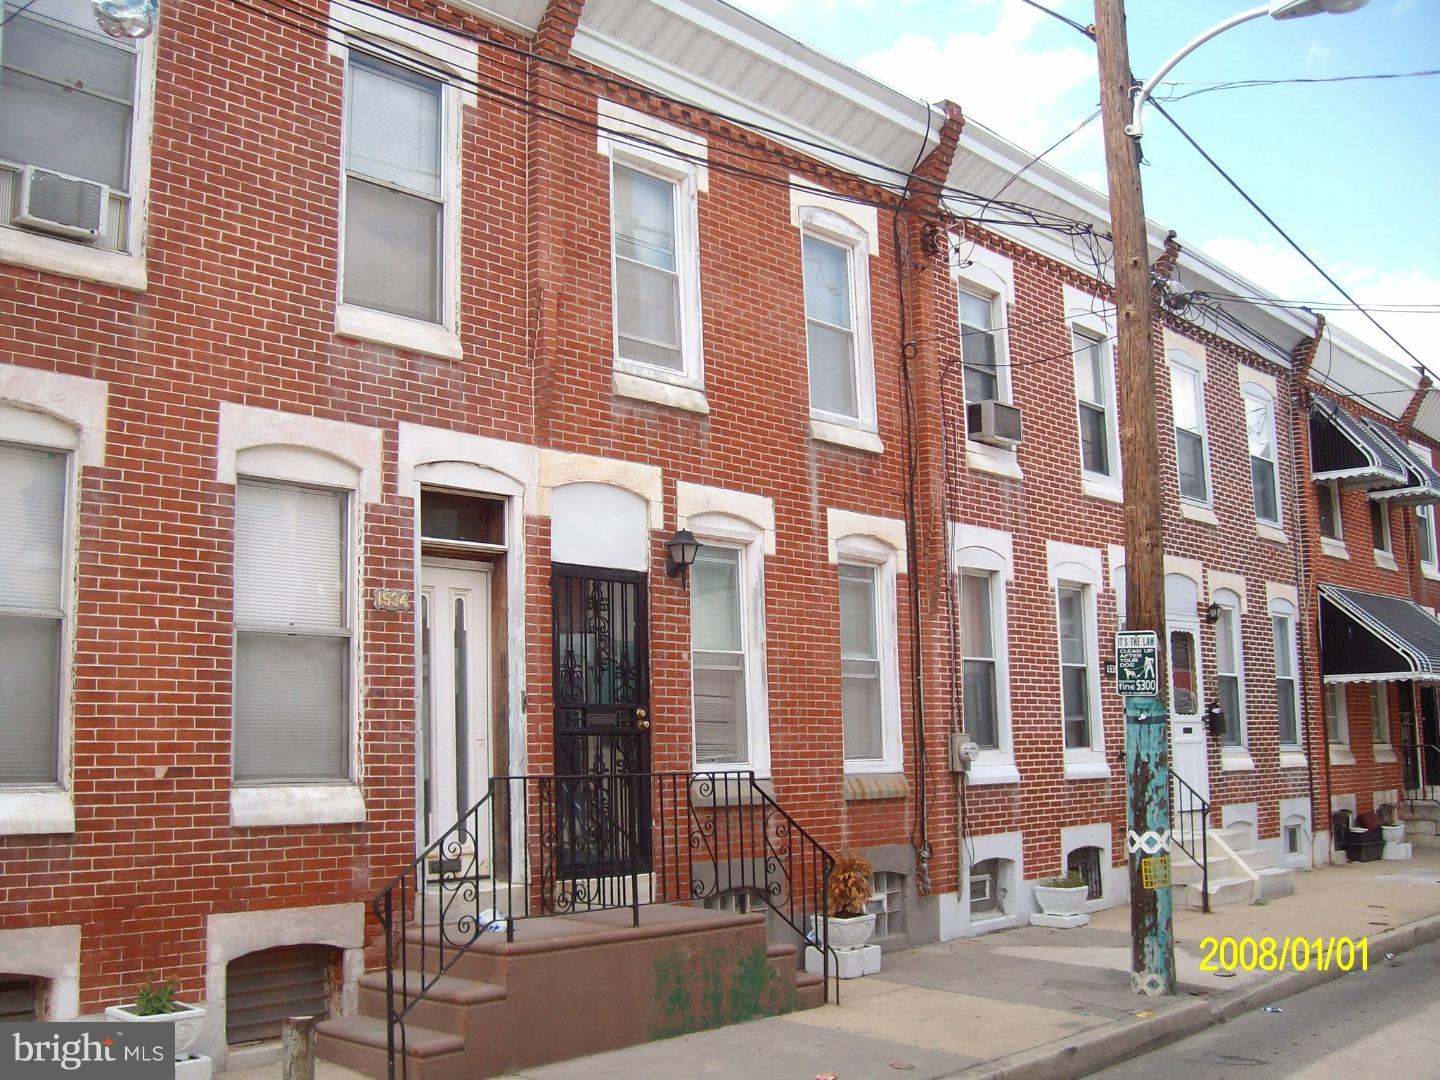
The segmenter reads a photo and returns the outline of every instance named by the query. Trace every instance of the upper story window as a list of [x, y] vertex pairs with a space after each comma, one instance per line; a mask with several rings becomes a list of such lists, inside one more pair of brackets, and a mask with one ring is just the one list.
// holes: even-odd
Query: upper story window
[[1343, 541], [1343, 526], [1340, 495], [1338, 481], [1321, 482], [1315, 486], [1319, 527], [1321, 538], [1337, 541]]
[[998, 298], [961, 288], [958, 294], [965, 396], [967, 402], [986, 400], [1003, 400], [1001, 371], [1002, 357], [1002, 337], [996, 312]]
[[694, 246], [697, 206], [693, 173], [673, 166], [666, 167], [659, 155], [646, 160], [617, 147], [612, 155], [612, 207], [616, 356], [628, 369], [631, 364], [640, 373], [696, 383], [701, 379], [699, 336], [699, 292], [697, 258]]
[[252, 784], [344, 781], [350, 777], [350, 760], [353, 666], [348, 492], [242, 479], [236, 484], [234, 617], [235, 625], [233, 770], [235, 782]]
[[868, 251], [865, 234], [834, 212], [813, 208], [801, 210], [804, 284], [811, 412], [816, 419], [872, 429], [876, 426], [873, 361], [869, 310]]
[[1372, 683], [1369, 690], [1372, 726], [1372, 742], [1377, 745], [1390, 744], [1390, 733], [1388, 717], [1388, 683]]
[[1435, 505], [1427, 503], [1416, 506], [1416, 541], [1418, 558], [1422, 570], [1431, 576], [1440, 575], [1440, 565], [1437, 565], [1437, 553], [1435, 511]]
[[115, 257], [139, 251], [148, 177], [149, 86], [153, 61], [152, 40], [124, 41], [111, 38], [98, 29], [90, 4], [77, 0], [6, 0], [0, 34], [0, 78], [5, 104], [0, 113], [0, 222], [23, 229], [5, 240], [0, 257], [63, 273], [74, 273], [131, 287], [143, 287], [144, 278]]
[[1201, 371], [1187, 355], [1177, 350], [1172, 350], [1169, 355], [1173, 421], [1175, 432], [1179, 489], [1182, 499], [1195, 503], [1208, 504], [1210, 500], [1207, 441], [1204, 401], [1204, 383]]
[[1274, 400], [1251, 385], [1244, 389], [1245, 410], [1255, 512], [1257, 520], [1274, 525], [1280, 523], [1280, 500]]
[[0, 784], [53, 785], [60, 781], [61, 724], [65, 697], [62, 690], [66, 637], [66, 539], [69, 454], [0, 442]]
[[1270, 610], [1273, 636], [1278, 736], [1281, 747], [1299, 747], [1297, 664], [1294, 609], [1285, 601], [1272, 601]]
[[1388, 506], [1384, 502], [1371, 499], [1369, 503], [1372, 537], [1372, 545], [1375, 552], [1384, 555], [1391, 555], [1392, 547]]
[[429, 323], [441, 323], [444, 299], [443, 243], [446, 226], [445, 125], [442, 82], [359, 52], [350, 53], [346, 110], [344, 269], [342, 295], [343, 303]]
[[1108, 343], [1076, 330], [1072, 332], [1072, 342], [1081, 454], [1082, 472], [1090, 479], [1113, 481], [1117, 475], [1118, 451], [1118, 428], [1116, 420], [1113, 374]]

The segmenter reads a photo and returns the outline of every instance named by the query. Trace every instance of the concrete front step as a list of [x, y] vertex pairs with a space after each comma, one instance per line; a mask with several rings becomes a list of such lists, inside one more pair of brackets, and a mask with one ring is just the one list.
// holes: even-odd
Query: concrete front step
[[1291, 868], [1268, 866], [1256, 870], [1260, 885], [1260, 897], [1267, 900], [1290, 895], [1295, 892], [1295, 875]]
[[[1212, 908], [1235, 904], [1247, 904], [1253, 902], [1253, 885], [1250, 878], [1242, 876], [1227, 876], [1219, 878], [1211, 877], [1209, 887]], [[1203, 893], [1199, 885], [1185, 885], [1185, 902], [1188, 907], [1198, 910], [1203, 909]]]
[[1440, 836], [1418, 832], [1411, 832], [1411, 823], [1407, 823], [1406, 834], [1406, 842], [1417, 848], [1440, 849]]
[[[821, 979], [798, 972], [794, 945], [767, 942], [767, 916], [710, 911], [685, 905], [655, 905], [641, 909], [641, 926], [633, 927], [629, 909], [517, 921], [513, 942], [503, 933], [485, 933], [459, 955], [449, 946], [444, 959], [455, 961], [424, 998], [413, 1005], [405, 1020], [407, 1080], [472, 1080], [745, 1020], [823, 1005], [825, 988]], [[319, 1055], [381, 1080], [387, 1075], [384, 971], [362, 976], [359, 1003], [362, 1015], [320, 1024]], [[421, 970], [439, 971], [439, 926], [407, 934], [412, 987]]]
[[1440, 821], [1440, 802], [1428, 800], [1419, 800], [1411, 801], [1407, 800], [1399, 804], [1399, 816], [1404, 820], [1424, 820], [1433, 822]]
[[[1172, 883], [1199, 886], [1203, 878], [1201, 865], [1179, 849], [1171, 849]], [[1228, 856], [1215, 854], [1211, 852], [1206, 860], [1210, 881], [1225, 877], [1233, 876], [1231, 862]]]

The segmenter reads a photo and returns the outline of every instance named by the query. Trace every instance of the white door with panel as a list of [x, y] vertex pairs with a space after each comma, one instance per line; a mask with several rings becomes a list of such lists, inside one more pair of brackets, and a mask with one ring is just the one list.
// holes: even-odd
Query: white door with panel
[[[457, 823], [485, 794], [490, 776], [490, 689], [491, 647], [490, 572], [487, 564], [427, 559], [422, 565], [419, 618], [420, 760], [420, 845], [425, 848]], [[478, 839], [467, 835], [453, 851], [448, 845], [441, 855], [448, 860], [475, 851], [483, 874], [489, 872], [490, 844], [487, 820], [481, 820]]]
[[[1198, 624], [1187, 626], [1170, 625], [1168, 654], [1171, 688], [1170, 694], [1172, 766], [1175, 775], [1201, 799], [1209, 800], [1208, 766], [1203, 692], [1200, 664], [1199, 629]], [[1176, 784], [1175, 809], [1179, 811], [1199, 810], [1182, 785]]]

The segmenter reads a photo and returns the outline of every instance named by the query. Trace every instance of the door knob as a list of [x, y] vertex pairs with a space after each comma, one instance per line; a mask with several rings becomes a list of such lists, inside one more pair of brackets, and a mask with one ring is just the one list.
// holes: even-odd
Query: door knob
[[645, 718], [648, 714], [646, 709], [642, 708], [638, 708], [634, 711], [637, 718]]
[[649, 730], [651, 725], [649, 719], [642, 717], [636, 720], [636, 725], [639, 730]]

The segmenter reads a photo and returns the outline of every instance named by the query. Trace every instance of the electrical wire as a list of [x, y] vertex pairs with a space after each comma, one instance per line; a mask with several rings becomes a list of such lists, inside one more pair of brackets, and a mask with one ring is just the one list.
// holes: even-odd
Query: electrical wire
[[1169, 113], [1162, 105], [1156, 103], [1155, 107], [1160, 113], [1207, 163], [1227, 182], [1234, 191], [1280, 235], [1293, 250], [1333, 288], [1357, 309], [1377, 329], [1412, 361], [1418, 365], [1424, 366], [1422, 361], [1402, 343], [1311, 257], [1218, 163]]
[[37, 0], [29, 0], [21, 6], [14, 9], [4, 16], [0, 21], [0, 30], [15, 18], [22, 14], [39, 1]]
[[1189, 86], [1198, 88], [1179, 93], [1160, 96], [1152, 95], [1150, 100], [1160, 102], [1177, 102], [1205, 94], [1225, 90], [1300, 84], [1342, 83], [1357, 81], [1391, 80], [1440, 76], [1440, 68], [1408, 72], [1363, 74], [1323, 77], [1303, 77], [1272, 79], [1259, 79], [1204, 82], [1164, 81], [1161, 86], [1178, 87]]
[[1094, 41], [1095, 35], [1093, 28], [1084, 25], [1054, 10], [1039, 3], [1035, 0], [1022, 0], [1028, 5], [1064, 23]]

